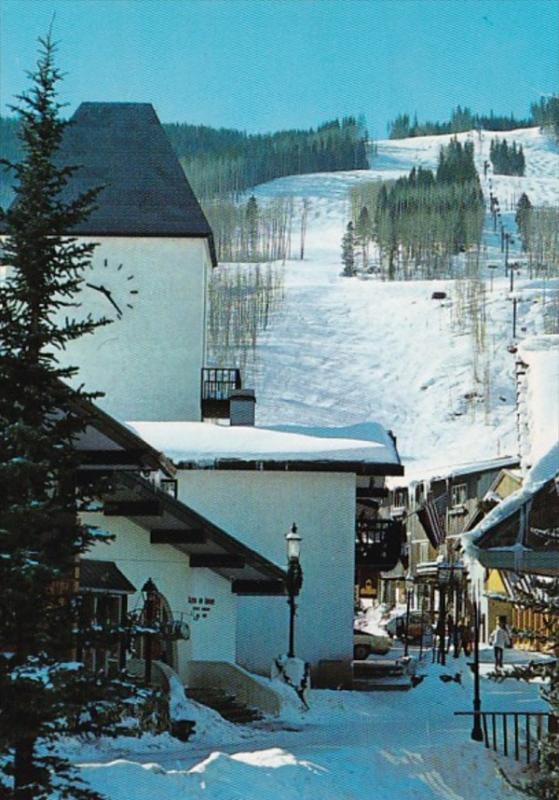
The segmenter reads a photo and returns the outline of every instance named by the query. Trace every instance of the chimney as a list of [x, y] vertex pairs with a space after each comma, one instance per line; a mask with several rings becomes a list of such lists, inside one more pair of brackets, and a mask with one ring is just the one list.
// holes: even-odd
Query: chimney
[[251, 389], [239, 389], [231, 392], [230, 397], [230, 426], [254, 426], [255, 422], [255, 406], [256, 404], [255, 391]]

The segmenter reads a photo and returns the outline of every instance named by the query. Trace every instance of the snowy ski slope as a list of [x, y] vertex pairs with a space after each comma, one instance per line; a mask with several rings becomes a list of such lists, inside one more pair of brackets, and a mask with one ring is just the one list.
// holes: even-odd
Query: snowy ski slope
[[[403, 461], [412, 471], [516, 453], [514, 359], [507, 349], [511, 339], [512, 304], [503, 267], [493, 271], [494, 278], [487, 277], [487, 343], [474, 376], [472, 336], [456, 318], [456, 286], [450, 281], [381, 282], [376, 278], [341, 278], [340, 241], [349, 216], [348, 188], [357, 181], [392, 178], [407, 173], [412, 166], [436, 167], [440, 145], [448, 143], [449, 135], [380, 141], [373, 170], [288, 177], [258, 187], [256, 193], [262, 201], [279, 195], [312, 200], [304, 262], [290, 260], [285, 267], [286, 302], [257, 346], [257, 365], [248, 382], [257, 389], [257, 425], [297, 424], [330, 427], [376, 420], [395, 432]], [[507, 132], [507, 137], [523, 144], [526, 158], [526, 177], [489, 176], [482, 184], [488, 193], [490, 177], [494, 193], [499, 197], [509, 231], [514, 232], [513, 205], [524, 190], [534, 205], [559, 205], [559, 154], [556, 147], [536, 128]], [[556, 286], [529, 280], [524, 271], [517, 278], [515, 288], [519, 303], [518, 335], [522, 338], [543, 331], [542, 309]], [[493, 132], [459, 134], [459, 140], [474, 140], [476, 160], [481, 175]], [[486, 234], [486, 254], [488, 263], [505, 263], [488, 220]], [[434, 290], [446, 290], [449, 300], [443, 303], [430, 299]], [[485, 392], [487, 403], [476, 396]], [[485, 390], [481, 385], [482, 372], [486, 380]]]

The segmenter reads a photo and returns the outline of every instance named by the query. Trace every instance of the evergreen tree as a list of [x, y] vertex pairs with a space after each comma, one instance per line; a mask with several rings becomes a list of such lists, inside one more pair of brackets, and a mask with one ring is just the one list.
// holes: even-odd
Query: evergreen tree
[[532, 205], [527, 194], [523, 192], [518, 201], [516, 209], [515, 218], [516, 224], [522, 240], [522, 248], [524, 252], [528, 252], [530, 244], [529, 240], [530, 222], [531, 213], [532, 209]]
[[356, 274], [355, 265], [355, 252], [356, 242], [353, 222], [349, 221], [347, 225], [345, 234], [342, 239], [342, 251], [343, 275], [350, 278]]
[[547, 98], [541, 97], [539, 102], [532, 104], [531, 111], [534, 123], [538, 125], [543, 129], [547, 129], [554, 137], [556, 141], [559, 141], [559, 96], [555, 95]]
[[250, 258], [256, 261], [258, 254], [259, 215], [258, 205], [254, 195], [251, 195], [246, 206], [246, 217], [248, 232], [248, 247]]
[[360, 248], [362, 260], [362, 267], [365, 271], [368, 267], [368, 252], [369, 246], [372, 236], [372, 226], [367, 206], [363, 206], [360, 212], [359, 217], [355, 226], [355, 234], [356, 242]]
[[520, 144], [517, 148], [517, 144], [514, 140], [510, 148], [506, 139], [500, 140], [496, 138], [491, 141], [490, 148], [490, 157], [494, 170], [495, 174], [513, 175], [524, 176], [525, 160], [523, 150]]
[[[66, 203], [59, 196], [75, 168], [57, 166], [56, 155], [67, 123], [60, 120], [56, 89], [61, 76], [54, 63], [54, 46], [49, 36], [40, 43], [40, 53], [30, 92], [18, 96], [23, 159], [12, 167], [16, 182], [16, 201], [3, 217], [7, 232], [0, 263], [8, 268], [8, 278], [0, 287], [0, 582], [3, 591], [0, 609], [0, 747], [7, 757], [1, 760], [2, 784], [12, 782], [16, 800], [42, 799], [53, 796], [81, 798], [98, 797], [80, 782], [70, 763], [46, 750], [38, 751], [36, 742], [50, 743], [76, 727], [87, 731], [105, 694], [100, 677], [88, 675], [84, 665], [75, 661], [77, 633], [90, 643], [97, 635], [88, 627], [79, 628], [75, 573], [80, 555], [104, 535], [81, 523], [77, 512], [94, 490], [75, 480], [80, 461], [73, 443], [88, 423], [75, 407], [75, 397], [91, 397], [80, 391], [73, 393], [61, 382], [73, 376], [77, 369], [60, 367], [55, 353], [68, 343], [90, 332], [108, 320], [60, 318], [74, 308], [84, 269], [90, 264], [94, 247], [64, 235], [86, 217], [94, 205], [97, 191], [88, 191]], [[117, 695], [124, 686], [116, 680], [113, 687]]]

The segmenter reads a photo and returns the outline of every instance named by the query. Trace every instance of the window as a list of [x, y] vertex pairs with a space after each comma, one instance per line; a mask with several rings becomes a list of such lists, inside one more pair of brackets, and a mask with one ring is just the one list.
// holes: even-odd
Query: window
[[459, 506], [465, 504], [468, 498], [467, 484], [465, 483], [452, 486], [451, 491], [451, 506]]
[[[125, 596], [98, 592], [84, 592], [82, 596], [80, 613], [82, 625], [87, 628], [93, 625], [93, 632], [97, 629], [100, 633], [102, 628], [116, 626], [120, 623]], [[83, 648], [79, 647], [78, 658], [84, 662], [87, 668], [93, 671], [101, 671], [108, 674], [115, 674], [118, 668], [119, 656], [119, 645], [116, 641], [110, 649], [94, 644]]]

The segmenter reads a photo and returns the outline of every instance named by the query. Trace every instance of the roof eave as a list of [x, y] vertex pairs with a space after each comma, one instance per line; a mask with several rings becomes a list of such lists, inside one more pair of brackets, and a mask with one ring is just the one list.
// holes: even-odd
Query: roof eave
[[372, 462], [323, 460], [271, 459], [255, 459], [217, 458], [210, 464], [199, 461], [178, 461], [176, 465], [178, 469], [198, 470], [203, 469], [224, 470], [315, 472], [350, 473], [363, 476], [385, 476], [389, 475], [400, 476], [404, 474], [404, 466], [398, 462]]

